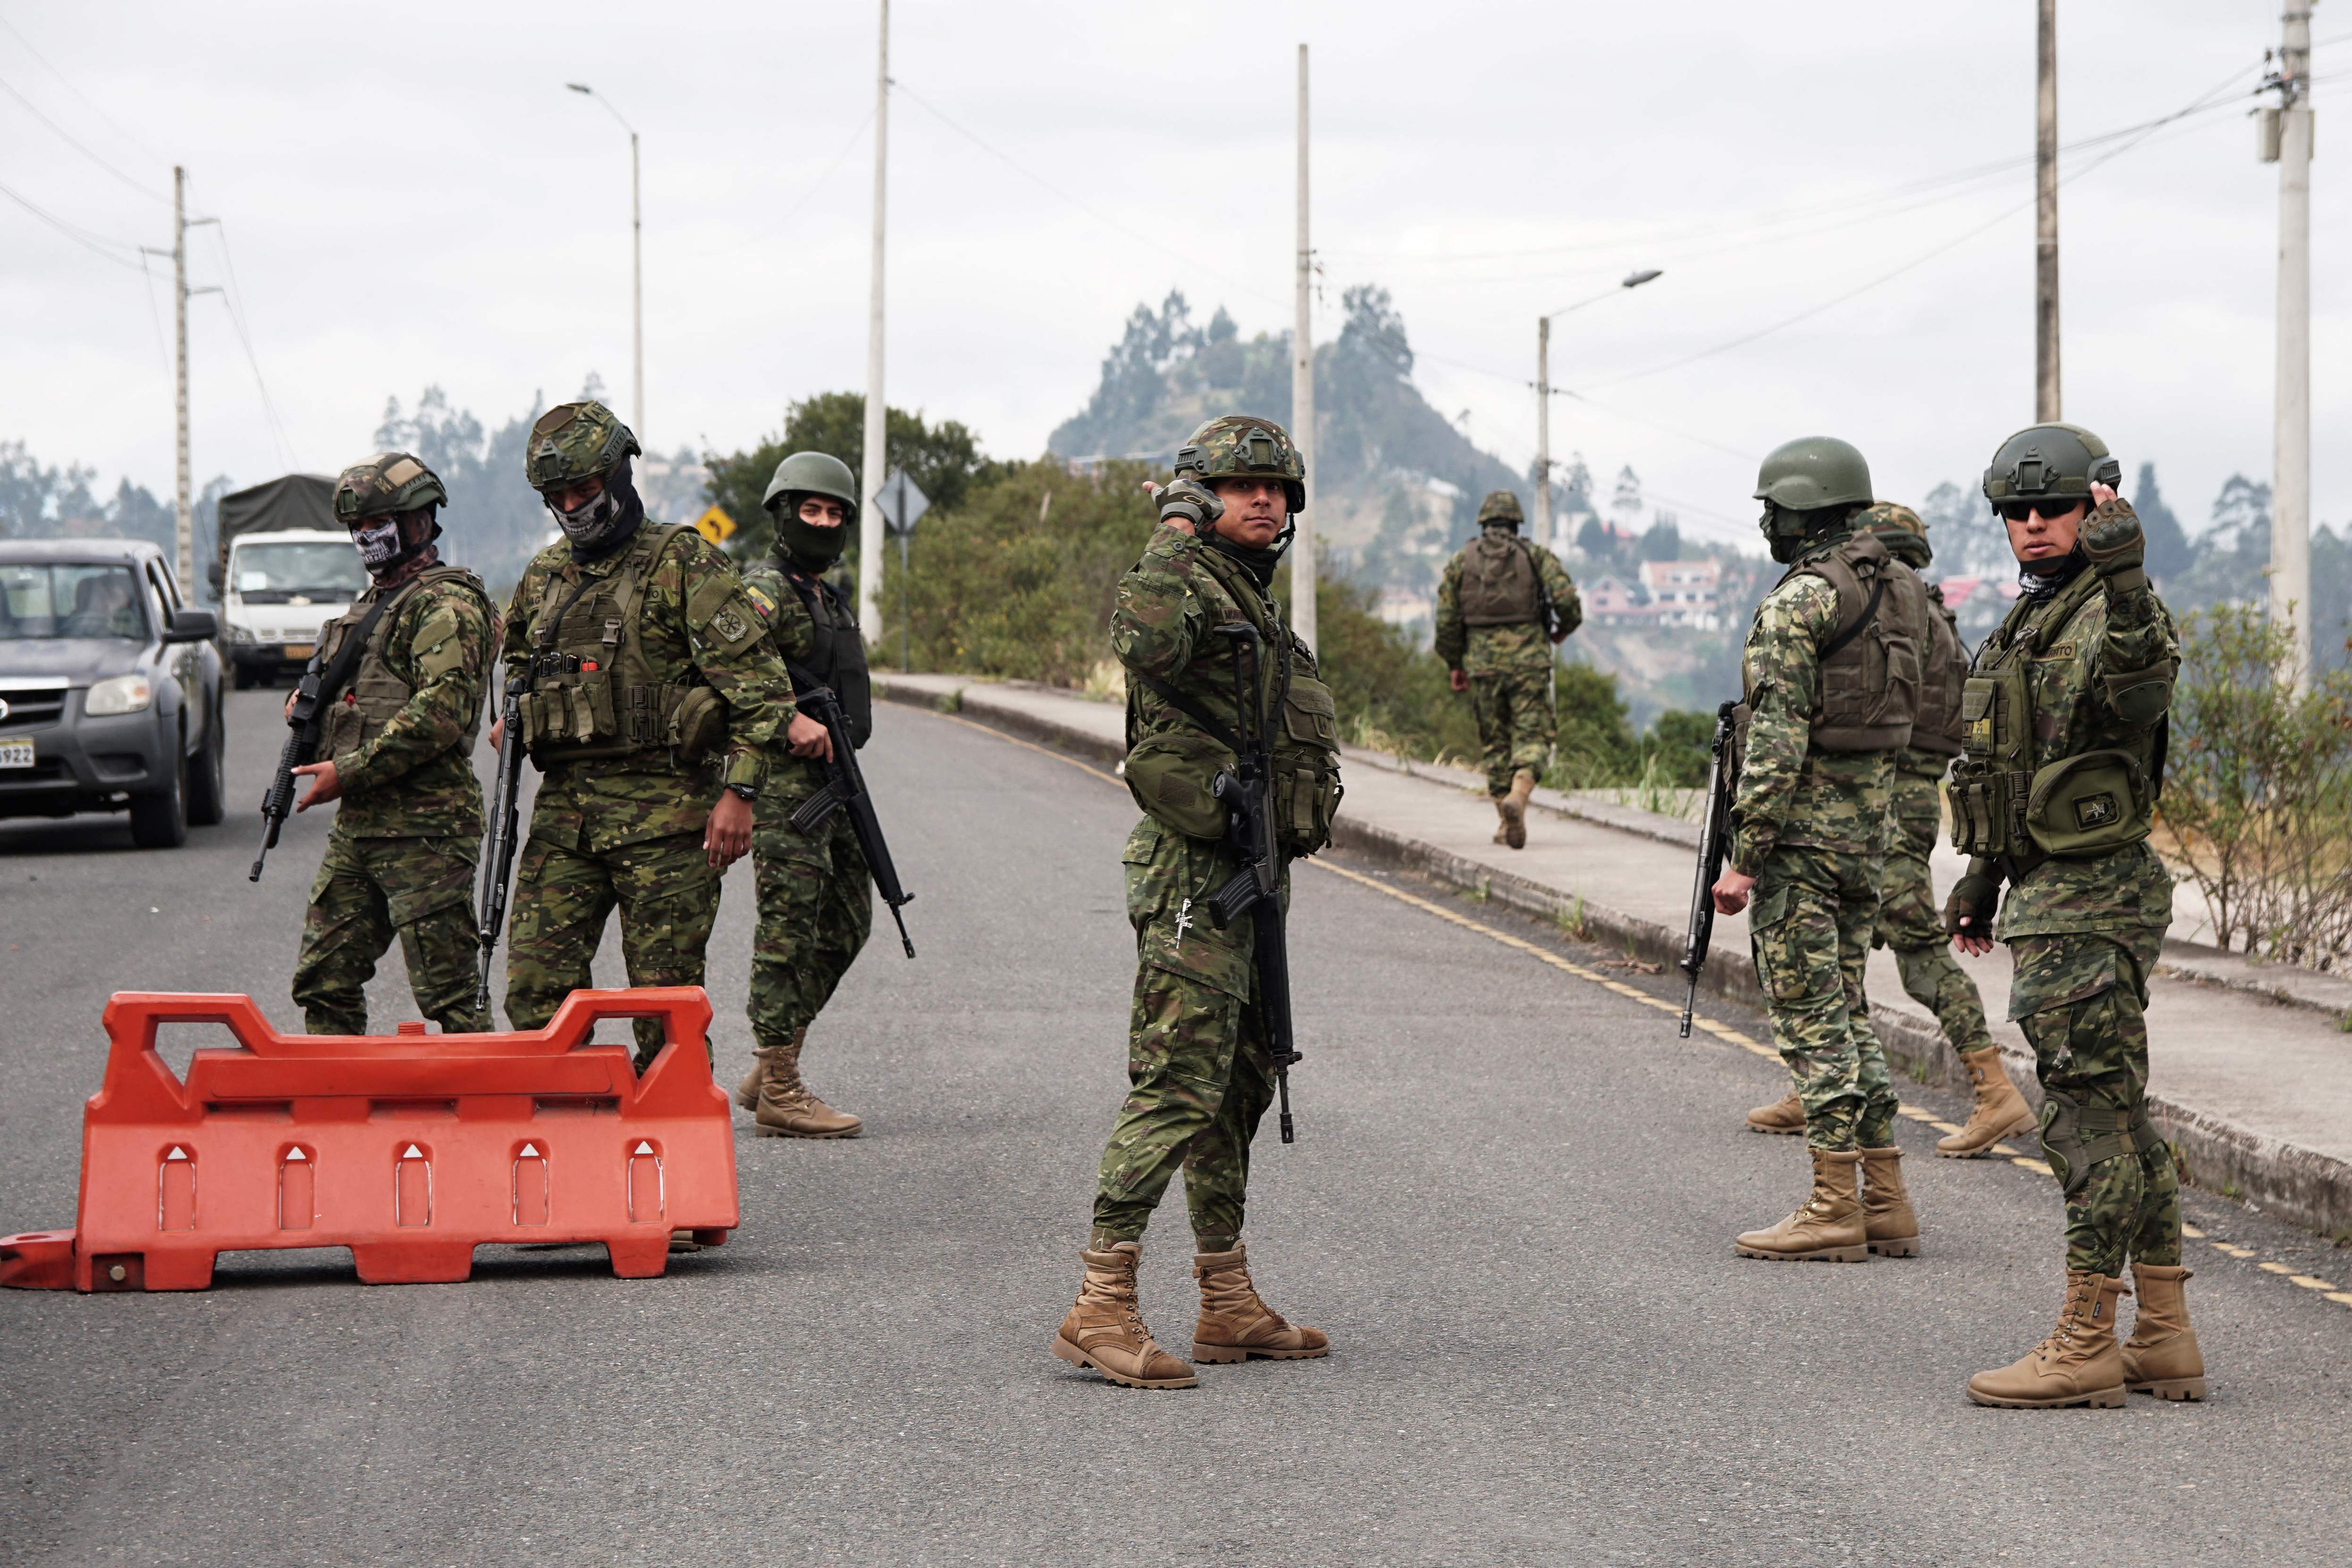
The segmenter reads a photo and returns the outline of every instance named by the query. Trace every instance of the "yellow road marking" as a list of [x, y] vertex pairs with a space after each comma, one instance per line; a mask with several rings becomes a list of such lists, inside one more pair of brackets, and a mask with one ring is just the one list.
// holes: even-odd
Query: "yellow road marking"
[[[1514, 936], [1364, 874], [1319, 860], [1310, 864], [1486, 937], [1622, 996], [1660, 1011], [1680, 1015], [1679, 1005], [1569, 960], [1538, 944]], [[1124, 784], [1116, 775], [1059, 750], [1013, 735], [988, 724], [935, 709], [915, 708], [916, 711], [957, 722], [1070, 765], [1116, 787]], [[1776, 1049], [1719, 1021], [1694, 1014], [1694, 1027], [1763, 1058], [1780, 1060]], [[2311, 1276], [2294, 1274], [2288, 1266], [2267, 1260], [2257, 1264], [2261, 1270], [2287, 1278], [2292, 1284], [2323, 1293], [2326, 1300], [2352, 1309], [2352, 1292], [2336, 1290], [2331, 1283]], [[2055, 1174], [2045, 1162], [2021, 1155], [2007, 1143], [1995, 1143], [1990, 1152], [2009, 1156], [2012, 1164], [2048, 1176]], [[1963, 1130], [1916, 1106], [1899, 1105], [1898, 1113], [1953, 1135]], [[2252, 1249], [2214, 1240], [2209, 1245], [2237, 1259], [2254, 1258]], [[2202, 1229], [2184, 1223], [2184, 1237], [2205, 1238]]]
[[2185, 1237], [2201, 1239], [2205, 1237], [2206, 1234], [2202, 1229], [2184, 1222], [2181, 1227], [2182, 1233]]

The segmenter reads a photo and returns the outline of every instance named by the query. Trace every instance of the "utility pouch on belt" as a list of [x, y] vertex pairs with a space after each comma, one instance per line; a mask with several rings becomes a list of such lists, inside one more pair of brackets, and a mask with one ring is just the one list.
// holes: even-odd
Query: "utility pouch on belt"
[[696, 767], [720, 752], [726, 745], [728, 731], [728, 710], [715, 690], [707, 685], [690, 688], [677, 705], [671, 723], [670, 744], [679, 762]]
[[2137, 758], [2124, 751], [2104, 750], [2082, 753], [2045, 766], [2035, 773], [2022, 818], [2032, 843], [2045, 854], [2057, 858], [2084, 858], [2105, 853], [2146, 839], [2152, 829], [2153, 792], [2147, 773]]
[[1129, 750], [1122, 774], [1137, 805], [1162, 825], [1192, 837], [1214, 840], [1224, 837], [1230, 817], [1228, 807], [1212, 795], [1211, 785], [1217, 773], [1234, 771], [1237, 762], [1232, 750], [1208, 735], [1178, 731], [1150, 736]]
[[1274, 740], [1276, 815], [1284, 848], [1294, 857], [1310, 856], [1328, 845], [1343, 790], [1339, 781], [1336, 704], [1329, 689], [1314, 677], [1292, 671], [1283, 700], [1282, 724]]

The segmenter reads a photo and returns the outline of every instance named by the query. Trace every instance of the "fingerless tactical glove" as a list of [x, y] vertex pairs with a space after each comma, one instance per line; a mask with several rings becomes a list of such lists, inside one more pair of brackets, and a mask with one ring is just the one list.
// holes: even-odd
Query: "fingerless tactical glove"
[[1197, 531], [1212, 525], [1222, 516], [1224, 509], [1222, 500], [1204, 485], [1187, 478], [1180, 478], [1158, 491], [1159, 516], [1163, 522], [1181, 521], [1190, 525]]
[[1944, 924], [1947, 935], [1962, 935], [1987, 940], [1991, 938], [2000, 899], [2000, 881], [1997, 876], [1972, 868], [1956, 883], [1944, 907]]
[[2085, 520], [2079, 532], [2079, 544], [2094, 571], [2101, 577], [2111, 594], [2148, 584], [2144, 568], [2145, 539], [2141, 525], [2127, 501], [2119, 497], [2100, 504]]

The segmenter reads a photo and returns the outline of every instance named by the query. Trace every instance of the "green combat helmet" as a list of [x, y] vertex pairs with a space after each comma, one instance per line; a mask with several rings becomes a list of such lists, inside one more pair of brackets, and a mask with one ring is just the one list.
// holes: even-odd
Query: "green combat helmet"
[[[762, 505], [774, 517], [778, 541], [789, 553], [821, 572], [842, 555], [859, 514], [856, 479], [846, 464], [827, 453], [803, 450], [787, 456], [778, 465], [763, 496]], [[803, 521], [798, 515], [801, 498], [813, 495], [837, 500], [845, 507], [845, 519], [838, 527], [818, 528]]]
[[1898, 503], [1880, 501], [1866, 509], [1856, 520], [1858, 529], [1876, 534], [1895, 558], [1917, 572], [1931, 563], [1933, 558], [1927, 539], [1927, 523], [1915, 510]]
[[379, 453], [341, 471], [332, 495], [332, 510], [338, 521], [349, 527], [362, 519], [411, 511], [447, 502], [446, 492], [437, 476], [416, 458], [403, 451]]
[[1507, 525], [1515, 530], [1523, 524], [1524, 518], [1518, 499], [1512, 490], [1499, 489], [1490, 492], [1483, 499], [1475, 521], [1482, 527], [1491, 523]]
[[2011, 436], [1997, 450], [1982, 479], [1982, 494], [1998, 509], [2004, 501], [2079, 499], [2088, 501], [2093, 482], [2114, 488], [2120, 483], [2120, 466], [2105, 443], [2092, 432], [2074, 425], [2053, 422], [2029, 426]]
[[1761, 465], [1754, 497], [1767, 504], [1759, 526], [1775, 560], [1785, 563], [1794, 559], [1804, 541], [1825, 527], [1831, 509], [1869, 505], [1873, 498], [1868, 464], [1854, 446], [1832, 437], [1810, 437], [1786, 442], [1768, 455]]
[[559, 405], [541, 416], [532, 427], [525, 450], [526, 478], [533, 489], [542, 493], [595, 476], [606, 474], [642, 450], [634, 436], [609, 408], [593, 400]]
[[1218, 478], [1277, 478], [1284, 480], [1289, 513], [1304, 512], [1306, 505], [1306, 473], [1302, 459], [1285, 429], [1274, 422], [1248, 416], [1228, 416], [1210, 420], [1196, 429], [1177, 454], [1173, 470], [1180, 478], [1188, 475], [1203, 483]]

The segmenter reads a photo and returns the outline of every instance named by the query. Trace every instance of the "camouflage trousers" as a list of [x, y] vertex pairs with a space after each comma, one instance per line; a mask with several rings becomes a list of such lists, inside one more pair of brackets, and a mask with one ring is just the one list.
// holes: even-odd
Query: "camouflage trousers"
[[[618, 908], [626, 974], [631, 986], [700, 985], [704, 978], [706, 945], [719, 909], [721, 875], [709, 866], [699, 831], [627, 844], [599, 854], [531, 838], [519, 856], [509, 930], [507, 1009], [514, 1028], [531, 1029], [545, 1026], [572, 991], [592, 985], [592, 963], [608, 919]], [[664, 1042], [661, 1022], [643, 1018], [633, 1023], [639, 1070], [648, 1067]]]
[[1245, 918], [1216, 931], [1204, 909], [1206, 898], [1239, 869], [1235, 857], [1223, 844], [1188, 837], [1147, 817], [1131, 835], [1124, 856], [1129, 918], [1137, 933], [1138, 972], [1132, 1004], [1129, 1058], [1129, 1089], [1101, 1159], [1091, 1242], [1097, 1248], [1140, 1238], [1172, 1175], [1181, 1167], [1192, 1227], [1202, 1250], [1229, 1250], [1243, 1229], [1251, 1141], [1276, 1089], [1257, 1008], [1254, 921]]
[[793, 1034], [814, 1021], [870, 936], [873, 916], [871, 881], [846, 811], [837, 810], [814, 835], [803, 835], [784, 820], [782, 802], [773, 813], [764, 799], [752, 846], [758, 905], [747, 1013], [759, 1046], [771, 1048], [789, 1043]]
[[290, 991], [312, 1035], [362, 1035], [368, 1032], [364, 987], [395, 937], [401, 943], [417, 1010], [449, 1033], [489, 1031], [494, 1026], [488, 1009], [475, 1007], [480, 948], [472, 904], [479, 843], [470, 837], [360, 837], [331, 833], [322, 864], [311, 890]]
[[1801, 847], [1778, 847], [1768, 854], [1748, 905], [1751, 951], [1768, 1005], [1776, 1047], [1790, 1068], [1805, 1113], [1809, 1145], [1835, 1152], [1887, 1145], [1897, 1102], [1881, 1042], [1870, 1026], [1863, 982], [1868, 945], [1877, 917], [1880, 858]]
[[2161, 951], [2163, 929], [2147, 926], [2112, 933], [2071, 933], [2010, 938], [2015, 970], [2011, 1014], [2033, 1047], [2044, 1100], [2042, 1116], [2042, 1149], [2064, 1195], [2067, 1268], [2121, 1277], [2127, 1260], [2168, 1267], [2180, 1264], [2182, 1248], [2179, 1180], [2171, 1150], [2146, 1120], [2147, 974]]
[[1936, 1016], [1948, 1040], [1958, 1052], [1973, 1052], [1992, 1045], [1978, 987], [1952, 956], [1930, 877], [1929, 857], [1941, 830], [1938, 789], [1936, 781], [1898, 772], [1894, 793], [1895, 845], [1885, 858], [1880, 882], [1880, 906], [1873, 943], [1894, 951], [1905, 992]]
[[1469, 679], [1469, 693], [1482, 750], [1482, 761], [1491, 795], [1508, 793], [1514, 773], [1526, 769], [1540, 778], [1549, 765], [1556, 735], [1556, 716], [1549, 668], [1471, 675]]

